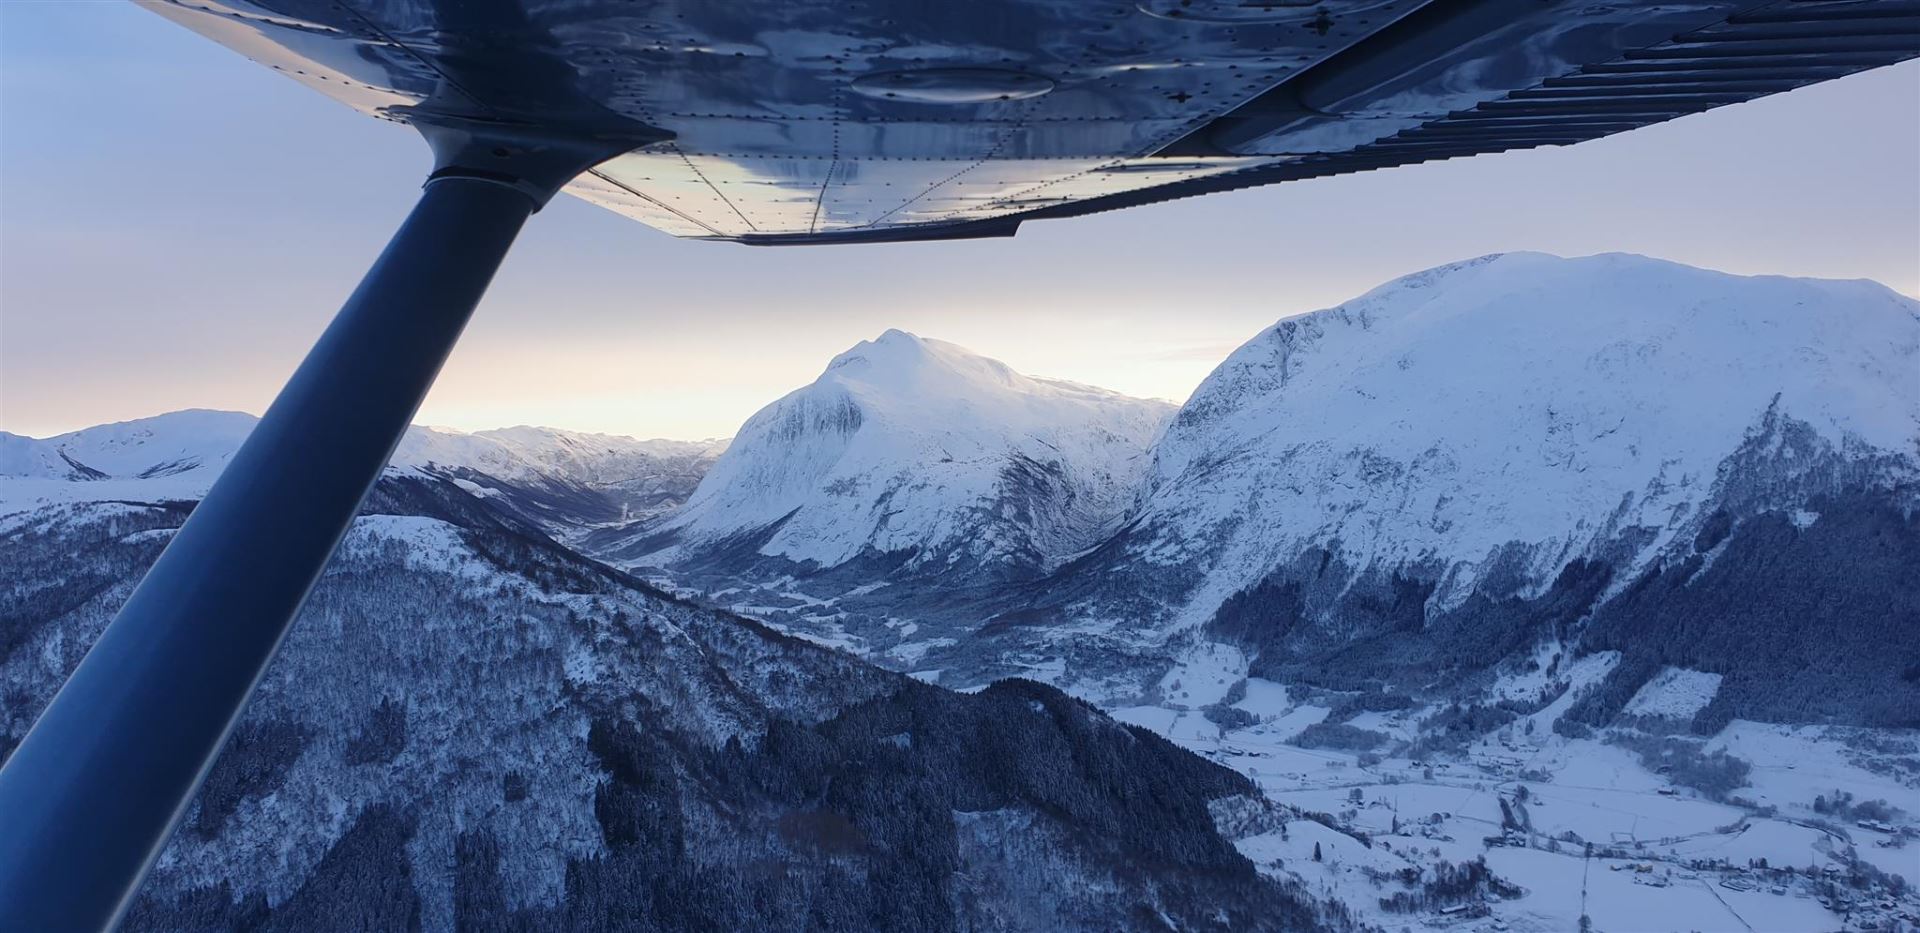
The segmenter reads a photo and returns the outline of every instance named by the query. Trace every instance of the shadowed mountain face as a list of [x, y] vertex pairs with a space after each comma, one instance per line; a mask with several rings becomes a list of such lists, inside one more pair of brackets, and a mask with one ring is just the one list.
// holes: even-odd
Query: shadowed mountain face
[[[1345, 924], [1256, 872], [1213, 827], [1212, 808], [1254, 793], [1246, 780], [1038, 683], [1009, 681], [972, 696], [949, 693], [717, 612], [681, 603], [556, 545], [515, 512], [446, 478], [411, 474], [384, 479], [303, 613], [203, 790], [143, 891], [128, 929], [366, 930], [371, 929], [1117, 929], [1172, 924], [1184, 929], [1301, 929]], [[0, 751], [9, 751], [187, 512], [188, 504], [82, 500], [12, 512], [0, 521], [0, 566], [12, 585], [0, 601]]]

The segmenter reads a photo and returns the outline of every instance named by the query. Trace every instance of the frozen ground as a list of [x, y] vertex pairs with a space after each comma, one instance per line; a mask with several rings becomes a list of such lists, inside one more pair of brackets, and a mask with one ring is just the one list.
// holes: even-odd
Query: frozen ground
[[[1386, 929], [1441, 928], [1469, 931], [1564, 931], [1578, 929], [1583, 914], [1596, 932], [1757, 931], [1776, 933], [1920, 928], [1920, 902], [1910, 886], [1920, 881], [1920, 737], [1910, 733], [1783, 726], [1737, 721], [1703, 747], [1727, 751], [1750, 763], [1749, 782], [1716, 800], [1642, 764], [1635, 753], [1604, 738], [1568, 739], [1542, 727], [1526, 735], [1524, 719], [1449, 754], [1384, 758], [1288, 744], [1306, 727], [1333, 713], [1326, 700], [1310, 701], [1284, 686], [1255, 679], [1232, 692], [1255, 723], [1225, 729], [1197, 709], [1144, 705], [1112, 711], [1117, 718], [1152, 729], [1201, 754], [1251, 776], [1294, 816], [1237, 843], [1265, 871], [1296, 878], [1314, 891], [1341, 899], [1361, 918]], [[1500, 883], [1462, 892], [1442, 892], [1411, 910], [1389, 910], [1383, 899], [1421, 892], [1442, 864], [1463, 865], [1481, 859]], [[1711, 696], [1712, 685], [1681, 671], [1648, 696], [1649, 712], [1677, 711]], [[1355, 715], [1348, 723], [1399, 737], [1415, 737], [1429, 709]], [[1882, 801], [1902, 812], [1876, 827], [1814, 804], [1844, 794], [1856, 803]]]

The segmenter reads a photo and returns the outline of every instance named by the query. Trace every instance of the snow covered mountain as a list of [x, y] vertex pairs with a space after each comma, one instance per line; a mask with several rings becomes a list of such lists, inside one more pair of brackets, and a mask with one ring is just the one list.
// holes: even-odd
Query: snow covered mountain
[[[1747, 715], [1896, 723], [1920, 718], [1920, 592], [1903, 563], [1920, 555], [1920, 305], [1875, 283], [1732, 276], [1624, 254], [1575, 259], [1508, 253], [1402, 277], [1342, 306], [1280, 321], [1237, 351], [1208, 378], [1167, 428], [1126, 528], [1057, 575], [973, 642], [941, 647], [925, 664], [954, 671], [1054, 667], [1056, 681], [1096, 683], [1114, 695], [1153, 693], [1179, 680], [1182, 663], [1326, 686], [1433, 689], [1506, 660], [1615, 648], [1628, 654], [1611, 687], [1621, 703], [1665, 664], [1683, 662], [1727, 675], [1721, 700]], [[1138, 656], [1159, 652], [1177, 665], [1167, 676]], [[1808, 666], [1843, 665], [1849, 676], [1806, 674]], [[1241, 659], [1222, 661], [1214, 642], [1231, 646]]]
[[[885, 930], [1348, 929], [1340, 908], [1320, 908], [1260, 872], [1213, 825], [1214, 807], [1269, 812], [1247, 780], [1040, 684], [1008, 681], [975, 695], [954, 694], [665, 595], [563, 548], [492, 497], [445, 476], [401, 470], [384, 477], [309, 601], [124, 926], [130, 930]], [[86, 482], [70, 500], [0, 517], [0, 762], [189, 512], [190, 503], [117, 500], [109, 482]]]
[[258, 418], [238, 412], [192, 409], [126, 422], [101, 425], [46, 439], [35, 439], [0, 431], [0, 476], [12, 479], [38, 479], [88, 481], [116, 478], [150, 479], [192, 473], [203, 483], [208, 483], [250, 433]]
[[433, 427], [414, 427], [403, 439], [392, 462], [398, 467], [423, 468], [438, 467], [471, 469], [509, 480], [548, 475], [595, 486], [617, 486], [650, 479], [666, 465], [701, 472], [728, 446], [725, 440], [685, 441], [660, 439], [640, 440], [623, 436], [575, 432], [543, 427], [521, 426], [468, 433]]
[[599, 551], [631, 564], [684, 565], [748, 576], [815, 576], [839, 569], [862, 584], [937, 576], [944, 584], [1035, 577], [1112, 532], [1132, 501], [1133, 489], [1147, 467], [1147, 451], [1174, 409], [1168, 403], [1137, 399], [1078, 384], [1030, 377], [955, 345], [891, 330], [834, 358], [817, 381], [776, 401], [750, 418], [687, 503], [663, 523], [627, 540], [602, 542]]
[[1187, 567], [1202, 575], [1174, 621], [1201, 623], [1226, 599], [1302, 553], [1319, 548], [1351, 568], [1429, 568], [1433, 607], [1455, 607], [1498, 573], [1544, 584], [1572, 557], [1598, 555], [1630, 529], [1640, 529], [1626, 567], [1638, 567], [1697, 524], [1724, 462], [1769, 416], [1797, 419], [1835, 450], [1911, 454], [1920, 435], [1920, 326], [1915, 303], [1873, 283], [1736, 277], [1623, 254], [1569, 260], [1538, 254], [1508, 254], [1447, 266], [1397, 280], [1340, 307], [1282, 321], [1234, 353], [1201, 385], [1159, 444], [1128, 552], [1149, 565]]
[[[549, 527], [637, 519], [682, 503], [726, 445], [726, 441], [639, 440], [627, 437], [524, 426], [470, 433], [419, 425], [408, 429], [387, 472], [445, 475], [471, 484], [471, 491], [507, 497]], [[0, 431], [0, 508], [102, 497], [111, 489], [138, 500], [195, 499], [203, 495], [258, 420], [239, 412], [185, 410], [36, 440]], [[71, 483], [107, 483], [104, 487], [83, 489]]]
[[[585, 550], [802, 635], [963, 687], [1018, 673], [1117, 704], [1191, 701], [1192, 670], [1222, 686], [1247, 673], [1286, 682], [1459, 694], [1464, 680], [1561, 656], [1622, 649], [1625, 660], [1583, 716], [1603, 720], [1667, 666], [1702, 668], [1724, 678], [1710, 716], [1884, 723], [1920, 722], [1919, 591], [1902, 563], [1920, 559], [1920, 307], [1876, 283], [1733, 276], [1625, 254], [1572, 259], [1517, 252], [1407, 275], [1341, 306], [1280, 321], [1227, 358], [1163, 428], [1158, 406], [1020, 377], [957, 348], [893, 331], [836, 359], [819, 380], [758, 413], [684, 508], [635, 532], [610, 527], [579, 539]], [[1820, 672], [1870, 669], [1872, 678]]]

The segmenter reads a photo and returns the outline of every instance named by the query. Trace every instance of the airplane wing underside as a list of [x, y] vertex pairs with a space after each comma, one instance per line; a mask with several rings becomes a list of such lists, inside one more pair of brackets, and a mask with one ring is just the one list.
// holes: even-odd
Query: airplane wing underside
[[1010, 235], [1023, 220], [1071, 216], [1199, 194], [1504, 150], [1574, 143], [1920, 56], [1920, 0], [1681, 0], [1647, 3], [1600, 0], [786, 0], [137, 0], [151, 9], [366, 113], [402, 123], [477, 122], [614, 138], [672, 136], [601, 163], [566, 191], [675, 235], [763, 243], [886, 241]]

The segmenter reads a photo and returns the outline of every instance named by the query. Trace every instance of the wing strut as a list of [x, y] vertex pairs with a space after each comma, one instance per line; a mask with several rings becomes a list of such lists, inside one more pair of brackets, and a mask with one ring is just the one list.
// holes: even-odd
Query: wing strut
[[8, 929], [58, 931], [107, 929], [115, 925], [192, 799], [300, 607], [372, 487], [523, 224], [564, 182], [610, 153], [602, 143], [590, 148], [444, 128], [426, 131], [440, 163], [413, 211], [202, 501], [0, 771], [0, 915]]

